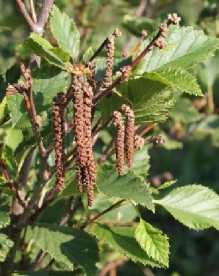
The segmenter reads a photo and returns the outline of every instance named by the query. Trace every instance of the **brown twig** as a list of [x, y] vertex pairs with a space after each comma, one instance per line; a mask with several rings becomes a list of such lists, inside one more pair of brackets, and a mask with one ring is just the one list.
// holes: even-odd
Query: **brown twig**
[[24, 4], [21, 0], [16, 0], [16, 1], [18, 8], [22, 14], [24, 18], [28, 24], [31, 30], [31, 31], [35, 32], [35, 26], [34, 22], [28, 12]]
[[104, 267], [98, 275], [99, 276], [103, 276], [107, 275], [107, 273], [111, 271], [113, 269], [117, 269], [115, 268], [122, 265], [129, 260], [127, 259], [129, 258], [125, 258], [123, 257], [121, 258], [120, 258], [112, 262], [111, 262]]
[[31, 16], [34, 24], [37, 24], [37, 19], [34, 5], [33, 0], [29, 0], [30, 10]]

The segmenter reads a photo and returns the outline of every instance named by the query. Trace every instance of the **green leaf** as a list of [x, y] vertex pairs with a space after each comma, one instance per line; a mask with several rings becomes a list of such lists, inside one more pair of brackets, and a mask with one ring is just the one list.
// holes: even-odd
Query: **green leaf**
[[97, 187], [100, 192], [108, 194], [108, 195], [118, 197], [116, 198], [130, 199], [138, 204], [145, 206], [154, 212], [154, 207], [148, 186], [141, 177], [137, 176], [134, 172], [130, 171], [122, 176], [118, 176], [118, 172], [115, 169], [100, 173], [98, 175]]
[[2, 102], [0, 104], [0, 124], [1, 124], [8, 112], [7, 102], [7, 98], [5, 97], [4, 97]]
[[168, 238], [165, 234], [164, 236], [161, 231], [153, 227], [153, 226], [146, 222], [141, 219], [140, 220], [139, 224], [135, 231], [135, 237], [137, 241], [140, 245], [143, 250], [146, 251], [149, 256], [153, 259], [157, 261], [162, 265], [168, 267], [169, 261], [168, 254], [169, 256], [169, 247]]
[[172, 214], [174, 218], [178, 220], [183, 224], [192, 229], [200, 230], [212, 227], [219, 229], [219, 196], [213, 191], [206, 187], [199, 185], [192, 184], [194, 185], [189, 185], [175, 189], [166, 196], [159, 200], [154, 200], [154, 203], [161, 205], [171, 214]]
[[0, 233], [0, 262], [3, 262], [6, 258], [9, 251], [12, 247], [14, 243], [9, 239], [8, 239], [7, 235]]
[[53, 6], [51, 14], [52, 16], [50, 21], [51, 27], [52, 32], [57, 41], [59, 46], [73, 58], [73, 60], [75, 59], [79, 52], [80, 40], [80, 35], [78, 30], [73, 20], [68, 17], [65, 13], [61, 13], [59, 9], [54, 5]]
[[[168, 34], [165, 40], [168, 46], [162, 50], [156, 49], [148, 53], [139, 67], [138, 74], [141, 74], [145, 72], [156, 72], [161, 69], [172, 68], [179, 68], [186, 69], [192, 67], [200, 62], [204, 61], [211, 56], [216, 49], [219, 44], [219, 39], [218, 39], [204, 35], [203, 31], [195, 31], [192, 27], [188, 27], [170, 26], [169, 29]], [[148, 43], [147, 39], [142, 46], [142, 51]]]
[[100, 241], [104, 241], [108, 243], [109, 245], [114, 247], [121, 255], [125, 257], [127, 256], [128, 257], [135, 262], [140, 262], [145, 265], [155, 266], [160, 267], [162, 266], [155, 260], [149, 257], [147, 253], [143, 250], [135, 239], [135, 227], [111, 227], [104, 225], [102, 225], [98, 224], [92, 231], [92, 232]]
[[36, 33], [31, 33], [31, 34], [28, 38], [22, 45], [25, 48], [32, 53], [33, 53], [46, 59], [49, 63], [54, 65], [65, 70], [67, 69], [68, 65], [65, 61], [64, 61], [55, 53], [53, 52], [57, 51], [53, 49], [56, 49], [46, 40], [39, 35], [35, 34]]
[[6, 205], [2, 205], [1, 207], [0, 205], [0, 228], [6, 227], [9, 224], [10, 220], [9, 214], [10, 212], [10, 206]]
[[134, 157], [134, 161], [132, 166], [131, 169], [132, 170], [138, 175], [145, 177], [147, 176], [150, 166], [149, 159], [150, 161], [150, 156], [148, 152], [148, 146], [146, 145], [140, 150], [135, 152]]
[[68, 227], [58, 226], [48, 224], [45, 224], [32, 227], [27, 227], [26, 238], [28, 240], [33, 239], [36, 243], [38, 247], [44, 251], [48, 252], [49, 255], [57, 261], [65, 264], [69, 269], [73, 270], [73, 263], [77, 263], [81, 265], [85, 270], [88, 276], [96, 276], [97, 270], [95, 263], [98, 262], [98, 248], [96, 243], [94, 239], [87, 233], [81, 230], [73, 228]]
[[94, 53], [92, 47], [89, 47], [85, 52], [82, 58], [82, 60], [84, 64], [89, 61], [89, 60], [93, 55]]
[[37, 112], [40, 113], [44, 111], [48, 111], [48, 109], [50, 109], [52, 102], [53, 97], [55, 97], [58, 92], [66, 92], [69, 85], [70, 80], [70, 76], [68, 72], [64, 71], [61, 70], [61, 69], [54, 66], [45, 66], [47, 67], [38, 68], [34, 70], [32, 74], [33, 78], [34, 99]]
[[147, 79], [142, 77], [137, 79], [130, 79], [117, 87], [119, 94], [113, 93], [110, 98], [103, 98], [100, 102], [98, 106], [101, 112], [102, 117], [105, 121], [112, 115], [114, 110], [120, 109], [123, 103], [130, 105], [133, 109], [135, 116], [135, 123], [136, 125], [144, 123], [157, 122], [161, 122], [166, 120], [169, 112], [173, 107], [174, 101], [173, 96], [171, 91], [167, 89], [167, 85], [161, 82], [161, 77], [158, 82], [157, 80]]
[[7, 96], [7, 102], [10, 113], [10, 116], [12, 120], [13, 128], [21, 128], [30, 127], [31, 125], [28, 113], [27, 112], [24, 102], [24, 99], [22, 95], [17, 93], [13, 95]]
[[156, 73], [146, 73], [143, 75], [147, 78], [150, 74], [156, 74], [160, 77], [162, 78], [162, 82], [167, 83], [165, 84], [170, 85], [173, 87], [177, 88], [183, 92], [185, 92], [189, 94], [193, 94], [197, 96], [203, 96], [202, 92], [199, 85], [198, 85], [197, 81], [194, 76], [189, 73], [183, 69], [179, 68], [171, 68], [166, 68], [161, 70], [157, 70]]

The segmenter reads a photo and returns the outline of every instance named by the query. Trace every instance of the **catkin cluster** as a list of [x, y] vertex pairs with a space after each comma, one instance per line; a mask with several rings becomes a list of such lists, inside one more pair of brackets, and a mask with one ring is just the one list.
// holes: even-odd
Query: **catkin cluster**
[[54, 188], [54, 190], [59, 191], [61, 191], [63, 187], [64, 183], [64, 133], [63, 120], [64, 122], [63, 113], [63, 106], [66, 102], [66, 98], [65, 94], [61, 92], [62, 93], [58, 93], [56, 97], [54, 97], [54, 103], [52, 106], [53, 125], [54, 131], [54, 140], [53, 138], [54, 143], [55, 155], [56, 175], [56, 180]]
[[124, 174], [124, 159], [126, 158], [127, 163], [128, 167], [131, 167], [133, 163], [134, 155], [134, 131], [135, 133], [134, 127], [135, 119], [133, 110], [127, 105], [123, 104], [121, 108], [121, 110], [124, 114], [126, 118], [126, 120], [125, 125], [122, 118], [122, 114], [120, 111], [116, 111], [113, 113], [112, 122], [113, 125], [116, 126], [116, 137], [115, 141], [116, 157], [116, 165], [118, 172], [119, 176]]
[[76, 169], [78, 184], [79, 193], [83, 193], [84, 187], [85, 185], [87, 191], [88, 199], [88, 205], [91, 206], [93, 202], [93, 186], [96, 181], [96, 169], [92, 149], [92, 130], [91, 126], [92, 112], [92, 106], [93, 90], [90, 84], [86, 81], [84, 81], [81, 75], [73, 75], [73, 82], [72, 86], [73, 90], [74, 116], [74, 129], [76, 145]]

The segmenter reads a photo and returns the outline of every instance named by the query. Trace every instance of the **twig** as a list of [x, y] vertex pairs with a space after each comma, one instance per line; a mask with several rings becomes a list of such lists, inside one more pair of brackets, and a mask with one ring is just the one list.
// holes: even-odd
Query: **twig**
[[16, 0], [17, 5], [24, 18], [28, 24], [31, 30], [31, 31], [35, 32], [35, 25], [27, 10], [26, 9], [25, 5], [24, 4], [21, 0]]
[[127, 259], [129, 258], [125, 258], [124, 257], [120, 258], [112, 262], [111, 262], [104, 267], [98, 275], [99, 276], [103, 276], [107, 275], [108, 272], [113, 269], [117, 269], [115, 268], [122, 265], [129, 260]]
[[31, 16], [34, 24], [37, 24], [37, 19], [34, 5], [33, 0], [29, 0], [30, 10]]
[[125, 199], [123, 199], [119, 201], [109, 207], [94, 217], [93, 218], [86, 221], [85, 222], [81, 227], [81, 229], [85, 228], [87, 224], [93, 222], [106, 213], [114, 209], [119, 206], [124, 202], [125, 202]]

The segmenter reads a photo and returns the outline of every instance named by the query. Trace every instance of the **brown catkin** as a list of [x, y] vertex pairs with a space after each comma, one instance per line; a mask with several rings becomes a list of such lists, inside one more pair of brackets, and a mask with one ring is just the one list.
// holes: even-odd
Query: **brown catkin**
[[74, 113], [74, 126], [76, 146], [76, 168], [79, 192], [83, 193], [84, 187], [85, 185], [87, 191], [88, 199], [88, 205], [91, 206], [94, 198], [93, 191], [93, 186], [96, 181], [96, 171], [95, 162], [93, 157], [92, 144], [92, 128], [91, 124], [92, 118], [92, 107], [93, 89], [89, 82], [83, 80], [81, 76], [74, 76], [73, 83], [73, 91]]
[[135, 119], [133, 110], [127, 105], [123, 104], [121, 108], [121, 109], [124, 113], [126, 117], [125, 134], [125, 155], [127, 162], [128, 167], [131, 167], [133, 163], [134, 159], [134, 138], [135, 128], [134, 130]]
[[54, 134], [54, 140], [53, 138], [54, 143], [55, 155], [56, 175], [56, 181], [54, 186], [54, 190], [59, 191], [61, 191], [64, 185], [64, 136], [63, 121], [64, 121], [62, 109], [62, 105], [66, 103], [66, 98], [64, 93], [58, 93], [58, 95], [54, 98], [54, 102], [55, 102], [52, 107], [53, 122]]
[[141, 150], [145, 144], [145, 139], [139, 135], [135, 135], [134, 140], [134, 148], [137, 150]]
[[125, 127], [123, 122], [121, 113], [118, 111], [114, 111], [113, 115], [112, 124], [116, 126], [116, 138], [115, 142], [116, 156], [116, 165], [118, 172], [119, 175], [123, 175], [124, 173], [124, 145], [125, 131]]

